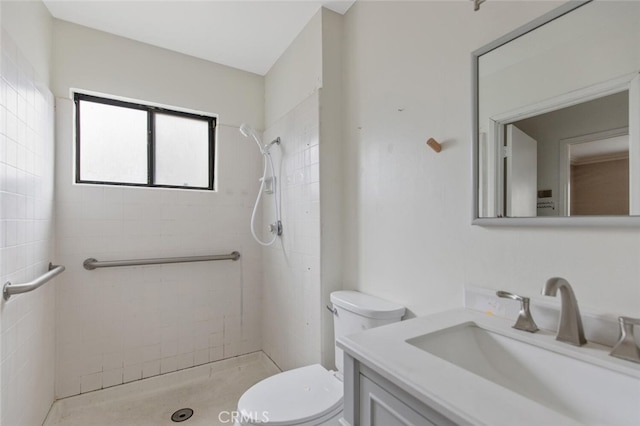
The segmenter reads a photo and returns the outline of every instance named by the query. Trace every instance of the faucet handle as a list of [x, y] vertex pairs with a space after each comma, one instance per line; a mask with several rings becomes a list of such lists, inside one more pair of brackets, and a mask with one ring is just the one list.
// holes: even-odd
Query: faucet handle
[[534, 333], [539, 330], [530, 312], [529, 305], [530, 307], [530, 301], [529, 297], [525, 297], [504, 291], [497, 291], [496, 294], [498, 297], [505, 298], [509, 298], [521, 302], [520, 312], [513, 328], [520, 330], [529, 332]]
[[633, 329], [634, 325], [640, 326], [640, 319], [622, 316], [618, 318], [620, 326], [620, 336], [617, 342], [611, 351], [609, 355], [630, 361], [640, 363], [640, 349], [636, 343], [634, 338]]

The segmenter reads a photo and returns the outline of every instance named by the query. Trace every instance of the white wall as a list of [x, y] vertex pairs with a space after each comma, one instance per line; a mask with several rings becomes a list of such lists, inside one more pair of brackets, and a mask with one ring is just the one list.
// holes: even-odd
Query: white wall
[[[483, 45], [549, 10], [555, 5], [544, 2], [485, 2], [478, 13], [466, 2], [444, 2], [356, 2], [345, 16], [345, 172], [345, 285], [406, 305], [413, 313], [419, 315], [461, 306], [463, 285], [498, 288], [530, 296], [538, 296], [545, 280], [552, 276], [563, 276], [572, 283], [581, 306], [597, 308], [606, 312], [636, 316], [640, 314], [640, 232], [636, 229], [582, 228], [497, 228], [471, 226], [471, 96], [470, 53]], [[443, 151], [437, 154], [424, 145], [430, 136], [443, 143]]]
[[333, 323], [334, 318], [324, 307], [330, 304], [330, 293], [342, 289], [343, 235], [343, 224], [342, 215], [344, 188], [342, 129], [343, 115], [343, 16], [323, 8], [322, 13], [322, 88], [320, 92], [320, 200], [321, 268], [320, 272], [321, 286], [320, 304], [321, 316], [322, 364], [329, 368], [334, 368], [335, 347]]
[[322, 12], [319, 10], [267, 73], [265, 77], [265, 128], [269, 127], [295, 107], [301, 103], [322, 86]]
[[[111, 386], [261, 349], [261, 249], [251, 238], [248, 226], [260, 167], [260, 157], [253, 142], [240, 136], [237, 125], [244, 121], [262, 127], [264, 78], [258, 76], [61, 21], [55, 21], [54, 36], [53, 86], [57, 98], [57, 223], [59, 258], [68, 268], [57, 290], [57, 334], [56, 397], [62, 397]], [[72, 87], [184, 108], [219, 114], [217, 134], [217, 192], [73, 185], [73, 161], [72, 102], [68, 98]], [[228, 261], [106, 269], [87, 271], [82, 268], [82, 261], [89, 257], [106, 260], [226, 253], [237, 249], [243, 257], [237, 262]]]
[[255, 128], [263, 128], [264, 79], [257, 75], [127, 39], [55, 19], [54, 34], [55, 45], [53, 55], [52, 90], [56, 96], [68, 98], [70, 88], [82, 89], [175, 106], [183, 105], [187, 108], [218, 114], [223, 125], [238, 126], [243, 122], [251, 123]]
[[[53, 114], [53, 97], [49, 89], [50, 36], [52, 20], [42, 2], [2, 2], [1, 64], [0, 133], [0, 254], [0, 282], [23, 283], [36, 278], [47, 271], [48, 263], [57, 261], [54, 255], [53, 180], [54, 161]], [[0, 382], [0, 423], [4, 425], [36, 425], [42, 423], [54, 398], [55, 318], [55, 280], [30, 293], [12, 296], [9, 301], [0, 300], [1, 369]]]

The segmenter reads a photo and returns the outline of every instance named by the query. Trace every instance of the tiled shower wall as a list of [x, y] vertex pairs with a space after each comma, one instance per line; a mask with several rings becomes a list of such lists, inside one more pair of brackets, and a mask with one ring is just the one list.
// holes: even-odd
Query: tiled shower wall
[[[9, 34], [2, 29], [0, 137], [0, 282], [22, 283], [36, 278], [48, 270], [48, 262], [53, 261], [53, 171], [54, 167], [53, 110], [53, 96], [45, 85], [40, 82], [34, 70]], [[9, 301], [0, 301], [1, 345], [1, 411], [0, 424], [5, 425], [36, 425], [42, 423], [54, 398], [54, 353], [55, 287], [54, 282], [50, 282], [30, 293], [12, 296]]]
[[[57, 284], [56, 351], [56, 397], [63, 397], [136, 380], [220, 359], [259, 350], [261, 346], [261, 248], [250, 236], [249, 222], [261, 168], [260, 155], [253, 142], [243, 137], [237, 129], [243, 121], [262, 128], [263, 79], [259, 76], [56, 19], [53, 28], [51, 87], [56, 97], [56, 239], [59, 258], [68, 268]], [[134, 188], [74, 184], [73, 161], [73, 104], [69, 92], [79, 88], [92, 92], [217, 114], [216, 192], [156, 188]], [[235, 250], [241, 253], [241, 260], [87, 270], [81, 266], [86, 257], [108, 260], [228, 253]]]
[[[321, 336], [320, 313], [321, 290], [320, 275], [320, 212], [319, 151], [319, 95], [317, 91], [271, 126], [264, 134], [266, 143], [279, 136], [282, 144], [271, 149], [280, 180], [283, 236], [274, 244], [263, 251], [263, 300], [263, 349], [280, 368], [284, 370], [321, 362]], [[274, 200], [273, 196], [266, 196], [263, 211], [263, 221], [265, 226], [273, 221], [272, 204]]]
[[[218, 192], [162, 189], [131, 188], [72, 184], [72, 101], [57, 98], [57, 182], [57, 249], [60, 261], [67, 265], [67, 274], [59, 283], [57, 294], [57, 336], [56, 397], [63, 397], [129, 382], [259, 350], [262, 344], [260, 330], [261, 300], [261, 249], [251, 238], [248, 225], [260, 168], [259, 155], [254, 145], [241, 136], [237, 127], [218, 125]], [[132, 259], [229, 253], [236, 250], [241, 253], [241, 260], [97, 269], [89, 272], [82, 267], [84, 259], [91, 257], [101, 260]]]

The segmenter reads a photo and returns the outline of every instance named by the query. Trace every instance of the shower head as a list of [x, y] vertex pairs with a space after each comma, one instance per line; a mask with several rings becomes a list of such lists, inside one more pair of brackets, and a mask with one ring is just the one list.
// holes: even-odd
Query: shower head
[[268, 154], [271, 146], [275, 144], [280, 145], [280, 137], [278, 137], [268, 144], [266, 144], [263, 146], [260, 139], [253, 128], [249, 125], [243, 122], [240, 126], [239, 130], [242, 135], [248, 138], [253, 138], [257, 144], [260, 150], [263, 155]]
[[244, 123], [242, 123], [239, 129], [242, 135], [246, 137], [248, 137], [253, 136], [255, 139], [256, 135], [254, 129], [248, 124]]
[[260, 140], [254, 129], [248, 124], [244, 123], [243, 122], [240, 126], [239, 130], [241, 134], [245, 137], [249, 138], [253, 138], [255, 142], [256, 142], [261, 152], [264, 153], [261, 141]]

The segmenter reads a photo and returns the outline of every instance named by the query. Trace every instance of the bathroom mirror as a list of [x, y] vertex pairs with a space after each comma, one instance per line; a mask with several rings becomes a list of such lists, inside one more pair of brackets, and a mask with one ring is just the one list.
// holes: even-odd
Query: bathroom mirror
[[473, 85], [473, 155], [474, 174], [473, 223], [480, 225], [640, 225], [640, 2], [616, 1], [572, 2], [564, 5], [472, 53]]

